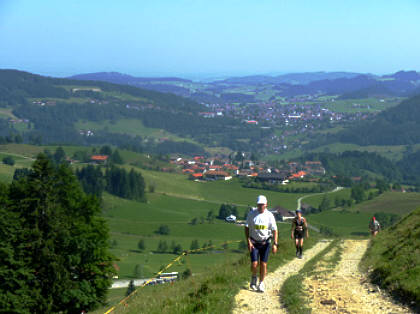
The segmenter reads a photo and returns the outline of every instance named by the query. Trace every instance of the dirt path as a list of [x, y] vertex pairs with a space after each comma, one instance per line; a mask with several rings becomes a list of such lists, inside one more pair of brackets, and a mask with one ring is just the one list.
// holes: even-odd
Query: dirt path
[[[309, 306], [315, 313], [412, 313], [409, 309], [393, 303], [386, 295], [381, 292], [379, 288], [367, 282], [364, 274], [359, 271], [358, 265], [368, 246], [368, 240], [347, 240], [342, 243], [343, 251], [340, 262], [334, 270], [308, 278], [304, 282], [306, 292], [311, 302]], [[321, 262], [317, 271], [324, 270]]]
[[287, 278], [295, 274], [303, 267], [306, 262], [321, 251], [331, 243], [328, 241], [322, 241], [317, 243], [314, 247], [308, 250], [304, 251], [304, 258], [302, 260], [295, 258], [287, 264], [268, 274], [264, 281], [266, 291], [263, 293], [256, 292], [249, 289], [249, 281], [235, 297], [235, 302], [236, 306], [232, 312], [236, 314], [241, 313], [287, 313], [283, 306], [281, 305], [279, 293], [282, 285]]

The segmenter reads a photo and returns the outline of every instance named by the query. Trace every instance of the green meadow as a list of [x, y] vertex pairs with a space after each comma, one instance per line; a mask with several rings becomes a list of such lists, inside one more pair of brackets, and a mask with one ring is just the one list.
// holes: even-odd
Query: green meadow
[[141, 170], [147, 184], [154, 184], [157, 193], [164, 193], [168, 195], [173, 196], [196, 200], [203, 200], [219, 204], [224, 203], [230, 203], [242, 206], [254, 206], [257, 195], [262, 194], [266, 195], [270, 206], [280, 205], [290, 209], [295, 209], [296, 205], [297, 199], [304, 194], [286, 193], [281, 193], [272, 191], [244, 188], [239, 181], [235, 179], [227, 181], [198, 182], [188, 180], [186, 175], [179, 174], [165, 173], [147, 170]]
[[[133, 277], [135, 265], [141, 265], [143, 276], [147, 277], [158, 271], [161, 266], [166, 264], [177, 255], [156, 253], [159, 241], [164, 240], [170, 246], [172, 242], [181, 245], [184, 250], [189, 249], [192, 241], [197, 239], [200, 248], [211, 241], [219, 249], [203, 254], [192, 254], [184, 261], [173, 266], [170, 271], [182, 271], [189, 267], [194, 272], [199, 272], [214, 264], [228, 260], [233, 260], [244, 253], [238, 249], [238, 242], [230, 244], [227, 251], [222, 254], [220, 250], [225, 241], [244, 240], [244, 232], [243, 227], [216, 219], [210, 224], [205, 219], [209, 211], [213, 211], [217, 216], [221, 203], [236, 203], [241, 202], [252, 205], [257, 195], [266, 191], [241, 188], [238, 182], [217, 182], [200, 183], [189, 181], [183, 176], [184, 182], [179, 181], [178, 175], [151, 172], [153, 171], [142, 171], [147, 183], [152, 174], [155, 180], [162, 175], [168, 179], [173, 178], [176, 189], [172, 188], [173, 193], [165, 192], [147, 193], [148, 202], [144, 203], [122, 199], [105, 193], [104, 200], [104, 216], [107, 220], [111, 231], [111, 242], [116, 244], [112, 251], [118, 257], [119, 277], [124, 278]], [[270, 192], [273, 200], [278, 200], [279, 204], [290, 204], [294, 209], [298, 195], [290, 194]], [[279, 232], [281, 236], [287, 237], [289, 232], [290, 224], [279, 224]], [[155, 233], [160, 225], [167, 225], [170, 230], [170, 235], [162, 235]], [[247, 206], [238, 206], [239, 218], [243, 218], [247, 211]], [[144, 240], [146, 248], [143, 252], [138, 251], [137, 244], [140, 239]], [[190, 224], [193, 218], [199, 219], [197, 225]], [[171, 192], [171, 185], [166, 185], [163, 190]], [[155, 188], [160, 188], [158, 183]]]
[[372, 215], [368, 213], [357, 212], [339, 211], [328, 210], [320, 213], [316, 214], [307, 215], [308, 223], [318, 228], [323, 227], [328, 227], [336, 234], [343, 237], [366, 235], [368, 235], [368, 227], [369, 221]]
[[[336, 192], [326, 194], [328, 198], [330, 201], [331, 205], [334, 205], [334, 202], [336, 198], [343, 199], [347, 199], [350, 197], [351, 191], [349, 188], [345, 188], [341, 190]], [[317, 194], [312, 196], [306, 197], [302, 200], [302, 203], [308, 204], [314, 207], [319, 207], [325, 195], [323, 194]]]
[[391, 192], [387, 192], [380, 195], [374, 199], [360, 203], [350, 209], [352, 211], [359, 211], [365, 213], [373, 214], [376, 212], [392, 213], [400, 215], [404, 215], [409, 213], [420, 206], [420, 193], [413, 193]]
[[325, 104], [325, 107], [335, 112], [351, 113], [362, 112], [377, 112], [382, 111], [391, 107], [398, 105], [404, 98], [387, 98], [383, 99], [375, 98], [365, 98], [363, 99], [336, 99]]
[[183, 138], [161, 129], [151, 128], [145, 127], [141, 121], [137, 119], [121, 119], [114, 122], [114, 121], [95, 122], [93, 121], [80, 121], [75, 124], [75, 128], [79, 129], [95, 131], [99, 131], [99, 130], [122, 134], [128, 134], [134, 136], [150, 137], [152, 138], [159, 139], [166, 138], [175, 141], [188, 141], [193, 142], [191, 139]]

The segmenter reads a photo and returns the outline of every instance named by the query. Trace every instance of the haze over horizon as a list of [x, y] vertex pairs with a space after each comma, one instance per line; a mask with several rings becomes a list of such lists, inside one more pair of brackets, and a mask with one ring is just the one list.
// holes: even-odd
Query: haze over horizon
[[358, 0], [348, 3], [340, 3], [330, 0], [293, 2], [268, 0], [259, 2], [248, 0], [214, 1], [210, 2], [186, 0], [175, 1], [159, 0], [152, 3], [143, 1], [127, 1], [120, 3], [109, 1], [75, 1], [65, 4], [50, 0], [39, 2], [24, 0], [2, 0], [0, 4], [0, 68], [12, 68], [50, 76], [67, 76], [83, 73], [115, 71], [136, 76], [177, 76], [191, 78], [325, 71], [343, 71], [378, 74], [387, 74], [402, 70], [420, 70], [420, 41], [416, 40], [420, 35], [420, 1], [406, 0], [391, 3], [375, 0], [368, 3]]

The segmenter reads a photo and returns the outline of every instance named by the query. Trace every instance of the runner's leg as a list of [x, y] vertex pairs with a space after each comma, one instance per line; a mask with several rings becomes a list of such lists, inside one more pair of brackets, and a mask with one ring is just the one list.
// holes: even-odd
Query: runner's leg
[[261, 261], [260, 264], [260, 281], [261, 283], [264, 279], [266, 275], [267, 271], [267, 262], [265, 262]]
[[299, 239], [299, 251], [300, 255], [302, 255], [303, 241], [303, 237]]

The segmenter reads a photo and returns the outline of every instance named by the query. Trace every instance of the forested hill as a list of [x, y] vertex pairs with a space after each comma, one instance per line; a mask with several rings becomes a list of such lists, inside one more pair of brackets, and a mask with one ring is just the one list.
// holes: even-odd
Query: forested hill
[[72, 80], [68, 79], [45, 77], [15, 70], [0, 70], [0, 142], [23, 142], [33, 144], [74, 144], [78, 145], [101, 144], [117, 145], [123, 148], [151, 153], [167, 154], [171, 153], [202, 154], [206, 146], [228, 147], [234, 150], [242, 150], [257, 147], [271, 134], [271, 130], [264, 130], [224, 116], [208, 119], [198, 113], [206, 111], [206, 107], [191, 100], [173, 94], [156, 92], [126, 85], [113, 84], [105, 82]]
[[407, 145], [420, 143], [420, 94], [404, 101], [397, 106], [384, 111], [376, 116], [373, 120], [363, 121], [337, 135], [337, 140], [344, 142], [362, 145]]
[[[10, 105], [10, 106], [27, 103], [27, 98], [52, 97], [66, 99], [75, 96], [70, 87], [74, 86], [87, 87], [95, 86], [106, 92], [111, 92], [124, 93], [136, 97], [142, 97], [145, 102], [150, 102], [161, 107], [183, 110], [187, 112], [191, 111], [195, 112], [205, 109], [195, 101], [171, 94], [167, 94], [126, 85], [119, 85], [101, 81], [87, 81], [46, 77], [26, 72], [14, 70], [0, 70], [0, 106]], [[85, 94], [82, 96], [90, 96]]]

